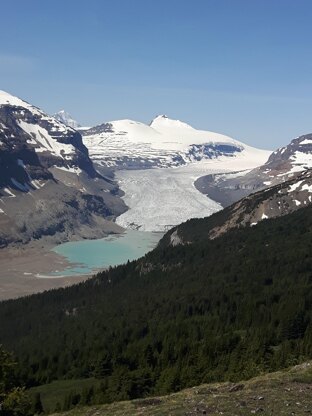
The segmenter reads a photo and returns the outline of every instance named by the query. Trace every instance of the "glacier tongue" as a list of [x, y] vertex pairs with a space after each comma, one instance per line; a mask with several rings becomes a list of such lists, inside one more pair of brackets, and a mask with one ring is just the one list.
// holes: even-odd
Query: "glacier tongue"
[[121, 170], [116, 172], [116, 177], [119, 183], [120, 188], [125, 192], [124, 201], [130, 209], [118, 217], [115, 222], [126, 228], [137, 229], [144, 231], [165, 231], [191, 218], [199, 218], [208, 216], [222, 209], [221, 205], [201, 193], [195, 188], [194, 183], [197, 178], [212, 173], [231, 172], [241, 170], [246, 170], [254, 167], [258, 159], [240, 158], [229, 158], [224, 156], [218, 160], [206, 160], [175, 168], [161, 168], [141, 170]]
[[116, 175], [121, 189], [125, 191], [124, 201], [129, 206], [129, 210], [117, 218], [117, 223], [126, 228], [138, 229], [142, 231], [165, 231], [182, 222], [193, 217], [202, 217], [210, 215], [218, 210], [222, 209], [221, 205], [211, 200], [204, 195], [198, 192], [193, 185], [194, 178], [190, 175], [188, 171], [182, 168], [169, 168], [167, 169], [158, 169], [127, 171], [118, 171]]

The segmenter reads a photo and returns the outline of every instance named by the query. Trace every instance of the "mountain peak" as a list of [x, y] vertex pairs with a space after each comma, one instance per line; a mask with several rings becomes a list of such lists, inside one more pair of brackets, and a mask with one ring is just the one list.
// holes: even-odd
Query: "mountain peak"
[[169, 117], [168, 116], [164, 114], [159, 114], [161, 115], [157, 115], [153, 120], [154, 121], [158, 119], [169, 119]]
[[184, 128], [190, 129], [194, 129], [190, 125], [186, 123], [179, 120], [170, 119], [167, 115], [159, 115], [151, 121], [150, 126], [157, 129], [166, 128], [181, 128], [186, 129]]
[[70, 114], [63, 109], [61, 110], [55, 114], [54, 115], [54, 116], [57, 120], [61, 122], [67, 126], [72, 128], [77, 129], [82, 126], [70, 115]]

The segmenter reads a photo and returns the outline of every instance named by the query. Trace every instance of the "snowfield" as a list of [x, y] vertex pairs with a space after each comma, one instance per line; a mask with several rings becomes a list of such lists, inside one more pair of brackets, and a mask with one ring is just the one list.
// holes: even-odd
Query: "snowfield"
[[140, 169], [160, 167], [166, 168], [171, 167], [176, 167], [204, 159], [215, 159], [223, 155], [232, 156], [251, 150], [268, 156], [268, 152], [258, 149], [250, 148], [245, 144], [225, 135], [209, 131], [198, 130], [180, 120], [173, 120], [163, 115], [155, 118], [149, 125], [131, 120], [123, 120], [111, 121], [82, 132], [84, 143], [89, 150], [89, 154], [93, 162], [101, 166], [115, 167], [119, 169]]
[[115, 172], [120, 187], [125, 193], [124, 200], [129, 210], [117, 218], [116, 222], [123, 227], [133, 229], [138, 229], [142, 231], [165, 231], [191, 218], [200, 218], [208, 216], [222, 209], [221, 205], [205, 196], [195, 188], [194, 183], [197, 178], [212, 173], [227, 173], [244, 170], [246, 174], [250, 169], [262, 163], [259, 159], [259, 154], [255, 152], [235, 157], [222, 157], [216, 160], [206, 160], [176, 168], [161, 168], [142, 170], [123, 170]]

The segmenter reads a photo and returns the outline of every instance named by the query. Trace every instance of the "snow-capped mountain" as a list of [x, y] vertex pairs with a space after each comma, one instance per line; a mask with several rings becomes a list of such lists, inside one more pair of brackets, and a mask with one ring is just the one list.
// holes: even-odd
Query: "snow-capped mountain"
[[77, 130], [78, 129], [82, 126], [69, 114], [69, 113], [64, 110], [60, 110], [60, 111], [54, 114], [54, 118], [67, 126]]
[[92, 236], [91, 228], [98, 224], [99, 235], [103, 235], [104, 217], [112, 218], [125, 210], [124, 205], [117, 195], [118, 191], [115, 184], [99, 175], [94, 168], [79, 132], [61, 123], [30, 104], [1, 90], [0, 93], [0, 246], [18, 241], [25, 242], [46, 235], [62, 234], [61, 238], [66, 239], [83, 226], [83, 234]]
[[[196, 222], [199, 238], [216, 238], [232, 229], [248, 226], [255, 226], [261, 221], [286, 215], [291, 213], [312, 203], [312, 168], [299, 173], [295, 173], [293, 178], [272, 187], [253, 193], [210, 217]], [[196, 236], [196, 231], [191, 222], [187, 222], [178, 226], [168, 233], [165, 243], [174, 245], [191, 243], [192, 241], [188, 235], [188, 230], [192, 230], [192, 234]]]
[[257, 166], [267, 160], [270, 152], [253, 148], [222, 134], [198, 130], [183, 122], [171, 119], [166, 116], [162, 115], [155, 118], [149, 125], [131, 120], [119, 120], [105, 123], [82, 132], [84, 142], [89, 150], [90, 157], [97, 166], [110, 167], [117, 169], [142, 169], [156, 167], [175, 167], [206, 159], [213, 159], [225, 156], [233, 158], [248, 157], [250, 161], [250, 168]]
[[296, 139], [292, 140], [290, 144], [275, 151], [272, 154], [265, 165], [258, 169], [268, 178], [271, 178], [272, 183], [275, 183], [273, 178], [277, 177], [279, 182], [281, 177], [285, 181], [288, 177], [292, 177], [294, 173], [303, 171], [312, 167], [312, 134], [308, 134], [297, 137]]
[[195, 185], [197, 189], [226, 206], [253, 192], [284, 182], [293, 177], [299, 172], [312, 168], [312, 134], [307, 134], [292, 140], [290, 144], [273, 152], [266, 163], [242, 175], [238, 174], [233, 177], [221, 174], [212, 175], [208, 175], [198, 179]]
[[202, 195], [194, 187], [194, 182], [199, 176], [203, 176], [209, 172], [228, 172], [251, 169], [264, 163], [268, 158], [271, 152], [253, 148], [228, 136], [208, 131], [197, 130], [184, 122], [162, 115], [156, 117], [149, 125], [131, 120], [119, 120], [105, 123], [82, 132], [84, 144], [88, 147], [90, 156], [97, 170], [103, 173], [109, 168], [113, 169], [121, 189], [125, 194], [123, 198], [129, 210], [117, 218], [117, 223], [125, 228], [138, 229], [144, 231], [164, 231], [189, 218], [207, 216], [223, 207], [216, 202]]
[[[69, 171], [78, 170], [83, 170], [93, 177], [98, 175], [94, 169], [86, 148], [82, 142], [81, 135], [73, 129], [66, 126], [54, 118], [49, 116], [37, 108], [24, 101], [0, 90], [0, 127], [1, 141], [0, 146], [2, 171], [0, 178], [0, 186], [12, 186], [23, 191], [29, 185], [30, 179], [37, 180], [51, 178], [51, 174], [48, 169], [54, 167]], [[17, 174], [18, 178], [13, 177]], [[25, 166], [27, 164], [27, 173]]]

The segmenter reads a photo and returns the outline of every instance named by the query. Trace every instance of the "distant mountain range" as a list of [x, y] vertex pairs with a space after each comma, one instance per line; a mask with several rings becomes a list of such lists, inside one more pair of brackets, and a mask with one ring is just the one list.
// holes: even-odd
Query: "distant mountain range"
[[[265, 200], [270, 193], [256, 194], [255, 200], [262, 202], [252, 214], [246, 212], [254, 196], [231, 209], [241, 214], [232, 216], [231, 224], [245, 223], [255, 224], [262, 219], [290, 212], [311, 202], [308, 189], [310, 178], [309, 173], [300, 176], [300, 172], [312, 167], [312, 134], [299, 137], [286, 146], [273, 153], [248, 146], [227, 136], [207, 131], [198, 130], [179, 120], [173, 120], [163, 115], [156, 117], [149, 125], [131, 120], [120, 120], [104, 123], [91, 128], [82, 128], [64, 109], [52, 117], [27, 102], [2, 91], [0, 97], [0, 245], [17, 244], [48, 237], [54, 241], [62, 241], [77, 237], [99, 237], [108, 232], [121, 230], [112, 221], [127, 210], [114, 176], [119, 171], [127, 172], [126, 179], [122, 181], [122, 190], [126, 193], [125, 198], [131, 210], [117, 220], [119, 224], [132, 228], [154, 230], [165, 230], [188, 218], [208, 215], [250, 194], [285, 182], [285, 186], [274, 188], [279, 190], [278, 197]], [[183, 181], [173, 186], [182, 176], [178, 174], [169, 192], [168, 183], [173, 167], [189, 167], [183, 174]], [[194, 203], [194, 183], [197, 189], [210, 198], [211, 204]], [[141, 179], [146, 171], [150, 172], [148, 180], [142, 183]], [[148, 212], [153, 216], [153, 225], [146, 225], [149, 221]], [[147, 215], [142, 224], [137, 216]], [[165, 203], [168, 212], [161, 218]], [[177, 210], [186, 213], [175, 217]], [[137, 190], [142, 194], [136, 202]], [[168, 196], [179, 191], [174, 199]], [[153, 174], [162, 171], [159, 178]], [[153, 178], [157, 180], [157, 186], [153, 184]], [[157, 225], [158, 216], [162, 223]], [[186, 183], [185, 178], [189, 178], [190, 183]], [[134, 200], [137, 207], [131, 206]]]

